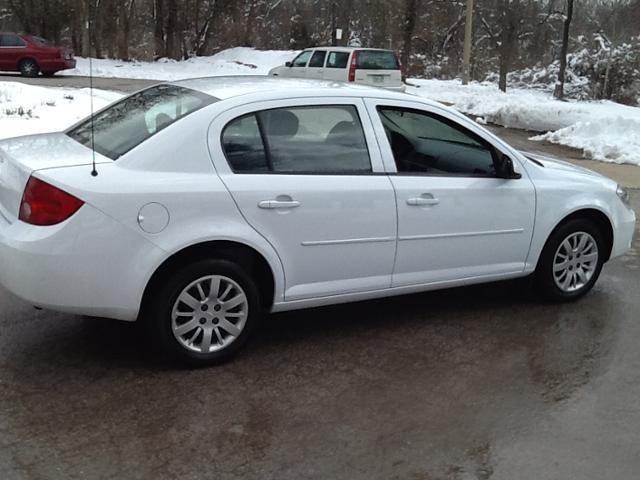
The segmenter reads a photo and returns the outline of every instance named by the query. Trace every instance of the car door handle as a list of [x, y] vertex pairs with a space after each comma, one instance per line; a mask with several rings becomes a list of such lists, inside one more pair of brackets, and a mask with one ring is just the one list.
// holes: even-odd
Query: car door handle
[[282, 208], [285, 209], [296, 208], [300, 206], [300, 202], [293, 200], [266, 200], [258, 202], [258, 207], [264, 209], [278, 209]]
[[439, 200], [431, 196], [421, 196], [419, 197], [415, 197], [407, 199], [406, 204], [412, 206], [431, 206], [439, 204]]

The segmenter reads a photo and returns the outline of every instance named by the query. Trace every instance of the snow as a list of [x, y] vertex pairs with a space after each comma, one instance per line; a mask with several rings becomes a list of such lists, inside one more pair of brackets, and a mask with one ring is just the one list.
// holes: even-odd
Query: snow
[[[529, 88], [511, 88], [505, 93], [499, 91], [494, 83], [472, 83], [464, 87], [458, 80], [431, 80], [411, 79], [409, 83], [420, 87], [409, 87], [407, 92], [445, 103], [475, 119], [480, 124], [490, 123], [542, 133], [531, 138], [537, 141], [546, 141], [583, 149], [586, 157], [605, 162], [640, 164], [640, 108], [626, 106], [608, 101], [556, 101], [548, 91]], [[16, 83], [0, 82], [0, 138], [32, 133], [62, 130], [90, 113], [90, 99], [88, 89], [45, 88]], [[239, 47], [223, 51], [211, 57], [200, 57], [178, 62], [164, 59], [157, 62], [128, 62], [98, 59], [93, 60], [93, 75], [100, 77], [136, 78], [168, 81], [189, 78], [219, 75], [265, 75], [270, 69], [294, 58], [296, 51], [261, 51], [249, 48]], [[94, 90], [94, 106], [96, 110], [121, 97], [118, 93]], [[89, 63], [87, 59], [80, 58], [76, 69], [60, 73], [70, 75], [89, 75]]]
[[508, 89], [506, 93], [500, 92], [494, 83], [474, 83], [464, 86], [458, 80], [428, 80], [410, 79], [409, 83], [420, 86], [407, 88], [410, 93], [445, 103], [462, 112], [475, 118], [478, 123], [491, 123], [511, 128], [523, 129], [543, 133], [530, 139], [537, 141], [547, 141], [584, 150], [585, 157], [605, 162], [640, 164], [640, 108], [627, 106], [608, 101], [558, 101], [547, 92], [518, 88]]
[[[63, 130], [90, 114], [90, 96], [89, 89], [46, 88], [11, 82], [0, 82], [0, 139], [30, 134], [51, 132]], [[94, 90], [94, 107], [96, 111], [121, 97], [121, 94], [102, 90]]]
[[[231, 75], [265, 75], [273, 68], [293, 59], [300, 52], [294, 51], [266, 51], [243, 47], [238, 47], [225, 50], [215, 55], [208, 57], [196, 57], [183, 61], [178, 61], [164, 58], [154, 62], [147, 62], [135, 61], [131, 62], [106, 59], [92, 59], [92, 66], [93, 76], [99, 77], [143, 79], [151, 79], [165, 81], [171, 81], [208, 76]], [[85, 58], [77, 58], [77, 68], [60, 72], [60, 75], [89, 76], [89, 60]]]

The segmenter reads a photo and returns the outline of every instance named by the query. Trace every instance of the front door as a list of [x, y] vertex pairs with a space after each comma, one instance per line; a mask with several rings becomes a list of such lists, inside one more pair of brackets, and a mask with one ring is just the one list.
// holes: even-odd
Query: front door
[[310, 59], [307, 67], [306, 78], [319, 79], [323, 78], [324, 65], [327, 51], [321, 50], [316, 50]]
[[515, 179], [497, 178], [494, 165], [496, 150], [485, 138], [461, 124], [459, 120], [444, 110], [428, 111], [426, 105], [408, 102], [403, 106], [390, 106], [381, 101], [370, 100], [368, 106], [378, 133], [388, 169], [396, 168], [397, 174], [390, 176], [396, 192], [398, 215], [398, 249], [392, 285], [399, 286], [452, 281], [510, 274], [523, 271], [532, 235], [535, 211], [535, 194], [533, 185], [521, 167], [523, 178]]
[[396, 213], [394, 191], [388, 177], [384, 173], [381, 159], [363, 101], [359, 99], [338, 98], [317, 100], [295, 100], [271, 102], [256, 112], [254, 107], [246, 106], [227, 112], [216, 119], [211, 129], [210, 141], [214, 152], [220, 152], [214, 159], [217, 170], [247, 221], [274, 246], [282, 261], [285, 273], [285, 301], [390, 288], [396, 244]]

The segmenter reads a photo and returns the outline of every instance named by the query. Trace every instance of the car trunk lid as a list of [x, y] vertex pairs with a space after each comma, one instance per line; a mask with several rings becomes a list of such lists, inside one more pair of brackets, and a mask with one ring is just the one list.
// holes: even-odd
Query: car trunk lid
[[[0, 213], [7, 221], [12, 222], [17, 218], [21, 200], [27, 181], [33, 172], [41, 170], [85, 165], [90, 166], [93, 160], [92, 150], [71, 139], [65, 133], [53, 133], [21, 137], [0, 141]], [[105, 157], [97, 153], [95, 157], [97, 163], [112, 163]]]

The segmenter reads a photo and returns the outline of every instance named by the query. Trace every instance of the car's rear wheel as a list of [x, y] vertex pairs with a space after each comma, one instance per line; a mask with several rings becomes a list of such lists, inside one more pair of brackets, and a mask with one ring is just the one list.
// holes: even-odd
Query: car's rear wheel
[[600, 274], [604, 261], [605, 243], [601, 232], [594, 223], [586, 219], [574, 219], [563, 224], [554, 231], [549, 238], [543, 250], [535, 275], [536, 286], [541, 294], [546, 298], [553, 301], [569, 301], [578, 299], [590, 291]]
[[171, 276], [153, 297], [150, 315], [148, 319], [149, 325], [164, 350], [174, 356], [193, 365], [203, 365], [215, 363], [228, 359], [242, 347], [259, 321], [262, 312], [258, 289], [253, 281], [240, 266], [230, 261], [210, 259], [190, 264]]
[[20, 62], [19, 68], [21, 75], [25, 77], [35, 77], [40, 73], [40, 68], [38, 64], [35, 60], [31, 59], [26, 59]]

